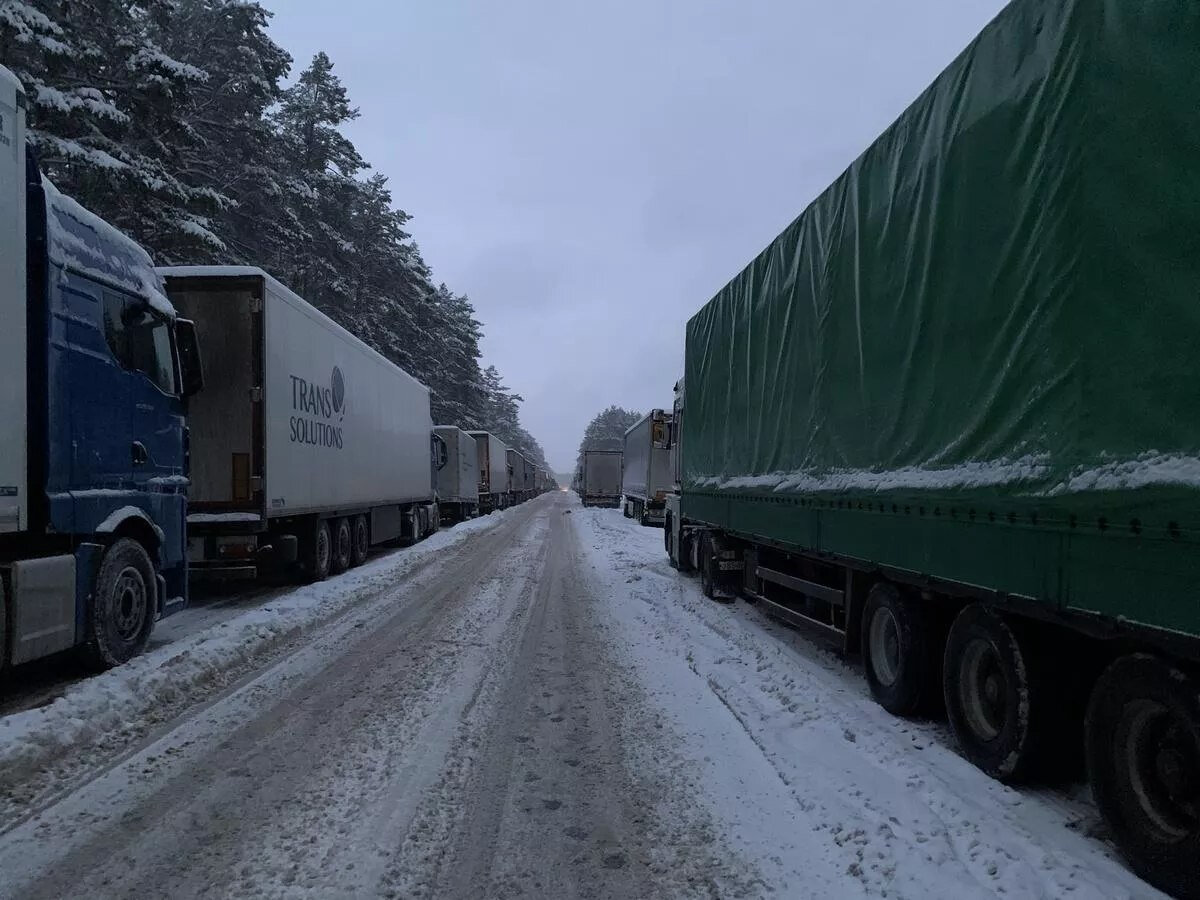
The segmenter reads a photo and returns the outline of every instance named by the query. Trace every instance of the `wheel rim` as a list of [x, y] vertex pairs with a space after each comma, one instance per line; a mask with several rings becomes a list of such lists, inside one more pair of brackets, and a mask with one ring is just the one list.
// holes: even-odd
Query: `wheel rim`
[[1127, 705], [1123, 737], [1128, 765], [1128, 776], [1133, 797], [1147, 818], [1172, 839], [1182, 838], [1196, 831], [1200, 822], [1200, 748], [1175, 713], [1168, 706], [1153, 700], [1139, 700]]
[[869, 626], [868, 637], [872, 670], [877, 680], [883, 685], [889, 687], [895, 683], [899, 675], [900, 665], [900, 629], [894, 613], [886, 607], [879, 607], [873, 612]]
[[137, 639], [146, 618], [148, 593], [146, 583], [142, 573], [136, 567], [127, 566], [118, 574], [113, 597], [113, 620], [118, 636], [122, 641], [129, 642]]
[[343, 565], [348, 561], [351, 551], [351, 536], [349, 526], [342, 526], [337, 529], [337, 552], [339, 564]]
[[963, 649], [959, 668], [958, 691], [961, 707], [968, 726], [974, 734], [986, 741], [994, 740], [1004, 729], [1008, 713], [1008, 680], [996, 648], [988, 641], [982, 638], [973, 638]]
[[331, 542], [328, 529], [324, 527], [318, 529], [317, 539], [316, 554], [317, 566], [320, 571], [325, 571], [329, 568], [331, 551]]
[[360, 520], [356, 523], [355, 534], [355, 547], [358, 555], [365, 558], [368, 551], [368, 540], [367, 529], [365, 521]]

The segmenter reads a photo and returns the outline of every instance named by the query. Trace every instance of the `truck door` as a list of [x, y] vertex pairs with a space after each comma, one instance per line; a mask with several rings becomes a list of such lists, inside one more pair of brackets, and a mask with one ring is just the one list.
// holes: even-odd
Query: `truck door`
[[[132, 484], [131, 418], [128, 374], [125, 370], [126, 338], [123, 316], [128, 297], [120, 292], [67, 274], [61, 286], [63, 300], [69, 309], [78, 314], [67, 318], [68, 352], [64, 360], [69, 382], [69, 409], [52, 411], [52, 425], [65, 417], [69, 424], [72, 459], [70, 487], [77, 489], [96, 488], [130, 488]], [[99, 306], [99, 323], [93, 324], [97, 301]]]
[[141, 302], [129, 302], [124, 312], [128, 349], [126, 365], [131, 374], [129, 387], [131, 406], [130, 458], [134, 483], [141, 487], [151, 479], [182, 474], [181, 446], [184, 423], [181, 406], [178, 402], [179, 390], [171, 324], [166, 317]]

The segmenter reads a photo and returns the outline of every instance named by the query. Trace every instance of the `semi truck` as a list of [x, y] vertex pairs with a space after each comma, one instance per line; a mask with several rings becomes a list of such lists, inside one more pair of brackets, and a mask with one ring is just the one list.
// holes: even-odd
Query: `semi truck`
[[616, 508], [620, 505], [622, 486], [622, 450], [584, 450], [579, 473], [579, 492], [584, 506], [600, 506]]
[[624, 437], [622, 490], [624, 515], [628, 518], [635, 518], [643, 525], [661, 525], [665, 517], [665, 500], [672, 487], [672, 476], [670, 466], [670, 414], [655, 408], [627, 430]]
[[665, 546], [675, 567], [699, 570], [705, 594], [726, 599], [738, 594], [861, 655], [870, 692], [885, 710], [906, 717], [944, 708], [961, 753], [1003, 782], [1057, 777], [1084, 769], [1111, 835], [1140, 876], [1177, 897], [1200, 897], [1200, 426], [1199, 345], [1200, 235], [1200, 75], [1195, 52], [1200, 13], [1190, 1], [1019, 0], [1010, 4], [862, 156], [686, 324], [685, 377], [677, 387], [675, 428], [680, 490], [668, 498]]
[[440, 444], [436, 451], [438, 465], [436, 471], [437, 500], [442, 523], [450, 525], [479, 515], [480, 493], [480, 469], [478, 447], [474, 438], [457, 426], [443, 426], [434, 427], [434, 433]]
[[478, 492], [481, 512], [489, 513], [507, 506], [507, 489], [508, 475], [506, 446], [500, 439], [486, 431], [475, 430], [467, 433], [476, 440], [479, 475]]
[[171, 301], [193, 321], [200, 340], [209, 342], [208, 366], [222, 375], [190, 407], [192, 470], [188, 522], [188, 556], [193, 572], [206, 577], [253, 577], [263, 568], [300, 563], [308, 578], [315, 581], [364, 562], [372, 545], [396, 541], [415, 542], [438, 528], [440, 518], [435, 498], [433, 437], [428, 388], [346, 331], [260, 268], [241, 266], [193, 266], [160, 269]]
[[144, 648], [157, 618], [184, 607], [188, 597], [184, 526], [188, 467], [186, 400], [202, 388], [202, 376], [195, 329], [170, 306], [148, 255], [139, 245], [57, 190], [41, 174], [25, 138], [26, 98], [15, 75], [0, 69], [0, 422], [0, 669], [77, 647], [94, 666], [122, 664]]

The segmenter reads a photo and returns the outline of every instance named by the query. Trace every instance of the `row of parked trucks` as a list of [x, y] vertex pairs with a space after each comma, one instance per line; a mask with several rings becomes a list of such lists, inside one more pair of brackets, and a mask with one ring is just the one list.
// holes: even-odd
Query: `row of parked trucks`
[[549, 474], [489, 433], [432, 425], [429, 390], [257, 267], [155, 267], [143, 248], [54, 188], [41, 174], [24, 138], [26, 98], [16, 77], [0, 67], [0, 422], [0, 669], [78, 646], [98, 665], [121, 664], [144, 647], [156, 619], [186, 605], [189, 575], [250, 576], [264, 566], [300, 566], [313, 581], [361, 563], [373, 545], [419, 539], [447, 523], [510, 506], [553, 487]]
[[1185, 0], [1015, 0], [852, 166], [686, 324], [684, 378], [676, 386], [667, 440], [674, 485], [665, 500], [665, 544], [672, 566], [698, 572], [706, 595], [743, 598], [860, 656], [870, 691], [882, 708], [904, 717], [944, 711], [963, 755], [1006, 783], [1086, 775], [1109, 834], [1143, 878], [1177, 897], [1200, 897], [1200, 389], [1196, 363], [1200, 337], [1200, 139], [1197, 8]]

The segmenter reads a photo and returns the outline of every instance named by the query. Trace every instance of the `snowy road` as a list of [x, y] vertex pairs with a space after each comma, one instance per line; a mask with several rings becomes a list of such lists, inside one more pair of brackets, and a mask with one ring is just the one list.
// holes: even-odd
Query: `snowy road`
[[717, 606], [665, 564], [660, 531], [640, 528], [612, 510], [582, 510], [572, 496], [554, 494], [491, 518], [414, 566], [392, 573], [386, 560], [348, 611], [292, 639], [240, 677], [149, 728], [53, 788], [13, 794], [0, 835], [0, 895], [8, 897], [730, 897], [1156, 896], [1112, 857], [1087, 803], [1069, 794], [1014, 792], [988, 781], [949, 750], [940, 726], [893, 721], [873, 706], [856, 674], [791, 631], [772, 625], [745, 605]]

